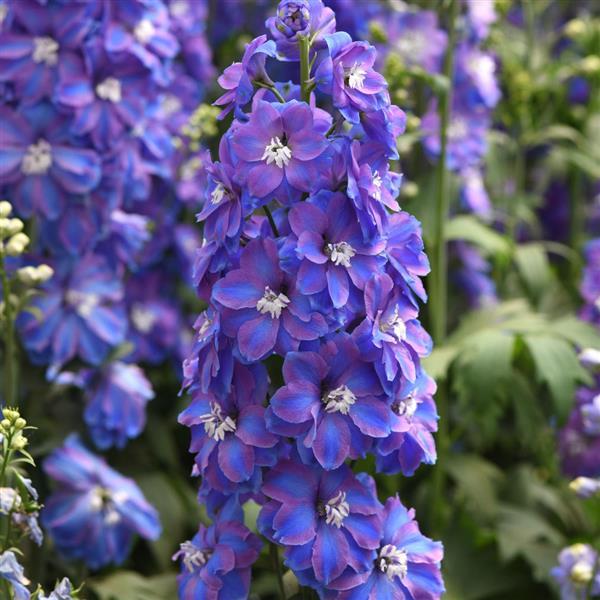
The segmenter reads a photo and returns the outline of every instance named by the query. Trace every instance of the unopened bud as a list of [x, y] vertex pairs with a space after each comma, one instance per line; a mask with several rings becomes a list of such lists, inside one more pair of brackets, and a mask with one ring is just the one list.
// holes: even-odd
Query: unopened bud
[[591, 581], [593, 573], [592, 565], [586, 562], [580, 561], [573, 566], [570, 573], [570, 578], [575, 584], [584, 585], [588, 584]]
[[582, 71], [587, 74], [595, 74], [600, 72], [600, 57], [596, 55], [589, 55], [582, 60], [580, 64]]
[[0, 218], [5, 218], [9, 216], [11, 214], [12, 210], [12, 205], [7, 201], [0, 201]]
[[17, 270], [17, 277], [23, 284], [28, 285], [34, 285], [38, 282], [38, 278], [37, 269], [32, 266], [26, 266]]
[[42, 264], [37, 267], [37, 272], [39, 283], [43, 283], [49, 280], [53, 275], [54, 271], [48, 264]]
[[22, 254], [25, 250], [30, 241], [28, 236], [23, 233], [18, 233], [12, 236], [7, 243], [5, 249], [6, 253], [10, 256], [16, 256]]
[[418, 186], [415, 182], [407, 181], [402, 184], [401, 190], [401, 195], [406, 198], [414, 198], [418, 194], [419, 190]]
[[2, 419], [0, 422], [0, 429], [1, 427], [4, 431], [8, 431], [8, 430], [11, 426], [11, 422], [7, 419]]
[[23, 435], [19, 433], [11, 440], [11, 448], [14, 450], [22, 450], [27, 446], [28, 442], [28, 441]]
[[22, 220], [17, 218], [13, 218], [9, 220], [9, 226], [7, 232], [9, 236], [17, 234], [23, 230], [24, 225]]
[[579, 19], [573, 19], [565, 25], [564, 32], [569, 37], [574, 38], [578, 37], [584, 33], [586, 29], [586, 25], [583, 20]]
[[17, 418], [14, 424], [14, 427], [19, 430], [21, 430], [25, 428], [27, 424], [25, 419], [21, 418], [23, 417], [18, 417], [20, 418]]
[[14, 422], [20, 415], [18, 410], [16, 410], [8, 408], [4, 408], [2, 412], [4, 418], [9, 420], [10, 422]]

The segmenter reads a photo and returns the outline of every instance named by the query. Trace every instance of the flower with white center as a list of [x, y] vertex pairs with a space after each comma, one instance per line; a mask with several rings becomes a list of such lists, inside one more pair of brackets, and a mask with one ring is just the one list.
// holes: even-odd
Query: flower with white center
[[58, 61], [59, 44], [52, 38], [45, 36], [33, 38], [33, 47], [32, 58], [35, 63], [44, 63], [48, 66], [55, 66]]
[[398, 342], [404, 341], [407, 336], [406, 322], [400, 317], [398, 305], [396, 306], [392, 315], [388, 320], [380, 324], [380, 330], [384, 333], [391, 332]]
[[355, 403], [357, 399], [353, 392], [345, 385], [342, 385], [325, 395], [322, 400], [325, 405], [325, 411], [329, 413], [338, 412], [344, 415], [347, 415], [351, 406]]
[[168, 117], [178, 112], [182, 109], [182, 104], [181, 100], [172, 94], [165, 94], [161, 101], [161, 109], [164, 116]]
[[267, 165], [274, 162], [278, 168], [283, 168], [284, 164], [286, 167], [292, 157], [292, 153], [289, 147], [284, 144], [278, 136], [271, 139], [268, 145], [266, 146], [261, 160], [265, 160]]
[[173, 17], [183, 17], [187, 15], [189, 10], [189, 3], [185, 0], [176, 0], [170, 4], [169, 9], [170, 12]]
[[154, 25], [149, 19], [143, 19], [138, 22], [133, 31], [135, 37], [140, 44], [146, 44], [154, 36], [156, 31]]
[[7, 487], [0, 487], [0, 514], [8, 515], [11, 511], [18, 510], [21, 505], [21, 498], [17, 490]]
[[586, 560], [582, 560], [575, 563], [571, 569], [570, 574], [570, 578], [575, 585], [579, 586], [583, 586], [588, 584], [592, 580], [593, 574], [593, 565]]
[[367, 72], [359, 63], [355, 63], [349, 70], [347, 75], [349, 87], [353, 89], [361, 89], [364, 84], [364, 80], [366, 76]]
[[180, 169], [180, 178], [185, 181], [190, 181], [195, 177], [199, 170], [203, 166], [201, 160], [197, 157], [193, 157], [188, 160], [184, 162]]
[[256, 305], [257, 310], [262, 314], [270, 314], [271, 318], [279, 319], [281, 315], [282, 310], [286, 308], [290, 301], [286, 295], [282, 293], [277, 294], [271, 290], [269, 286], [266, 286], [263, 297], [259, 299]]
[[600, 295], [594, 302], [596, 309], [600, 311]]
[[341, 491], [324, 505], [324, 510], [327, 524], [340, 528], [344, 520], [350, 514], [350, 508], [349, 504], [346, 500], [346, 493]]
[[21, 164], [21, 170], [24, 175], [45, 175], [52, 165], [52, 149], [50, 144], [44, 139], [40, 139], [35, 143], [30, 145], [27, 149], [23, 157]]
[[199, 421], [204, 423], [204, 429], [207, 435], [217, 441], [223, 441], [226, 433], [235, 432], [236, 430], [236, 423], [228, 416], [224, 416], [221, 408], [217, 403], [211, 402], [211, 412], [200, 417]]
[[401, 35], [395, 45], [397, 51], [407, 64], [413, 64], [420, 62], [424, 51], [427, 47], [428, 43], [423, 33], [415, 31], [413, 32], [407, 31]]
[[413, 394], [409, 394], [406, 398], [400, 400], [392, 405], [392, 410], [399, 416], [403, 416], [409, 419], [413, 417], [421, 401], [415, 398]]
[[121, 101], [122, 97], [122, 91], [121, 82], [117, 79], [113, 77], [108, 77], [98, 84], [97, 84], [95, 89], [98, 97], [103, 100], [107, 100], [113, 103], [117, 103]]
[[180, 544], [180, 549], [173, 557], [173, 561], [182, 556], [182, 561], [185, 567], [190, 573], [195, 571], [196, 569], [205, 565], [209, 559], [211, 554], [210, 550], [203, 550], [194, 545], [191, 541], [187, 541]]
[[211, 203], [214, 205], [220, 204], [224, 198], [228, 200], [230, 197], [229, 191], [227, 189], [220, 181], [217, 185], [211, 194]]
[[381, 195], [382, 179], [378, 171], [374, 171], [372, 178], [372, 183], [376, 190], [373, 192], [373, 196], [376, 200], [381, 201]]
[[329, 259], [336, 265], [341, 265], [347, 268], [351, 267], [351, 258], [355, 256], [356, 252], [351, 245], [344, 241], [336, 243], [328, 243], [324, 252], [329, 256]]
[[198, 337], [199, 341], [204, 341], [206, 338], [206, 334], [207, 332], [210, 328], [212, 324], [212, 320], [207, 316], [205, 316], [205, 318], [200, 327], [198, 331]]
[[596, 366], [600, 365], [600, 350], [592, 348], [585, 348], [580, 352], [578, 357], [581, 362], [587, 365], [592, 366], [592, 365]]
[[393, 545], [389, 544], [382, 547], [379, 553], [378, 560], [378, 566], [381, 571], [386, 574], [388, 579], [392, 580], [396, 577], [402, 579], [406, 577], [408, 569], [408, 560], [406, 551]]
[[154, 326], [157, 320], [156, 313], [140, 304], [136, 304], [132, 307], [131, 314], [131, 320], [137, 330], [144, 334], [148, 334]]
[[581, 409], [583, 425], [585, 432], [590, 435], [596, 435], [600, 434], [600, 393], [593, 398], [591, 402], [584, 404]]
[[448, 138], [452, 140], [456, 140], [461, 139], [467, 136], [468, 132], [468, 128], [467, 124], [464, 119], [460, 118], [454, 118], [450, 123], [448, 129]]
[[100, 303], [100, 298], [97, 294], [81, 292], [77, 290], [68, 290], [65, 296], [66, 302], [75, 308], [76, 311], [81, 317], [86, 318], [90, 317], [91, 313]]
[[91, 510], [95, 512], [102, 512], [104, 516], [104, 522], [108, 525], [114, 525], [121, 521], [121, 515], [117, 509], [121, 505], [129, 499], [128, 493], [121, 491], [113, 492], [110, 490], [97, 485], [90, 493], [89, 505]]

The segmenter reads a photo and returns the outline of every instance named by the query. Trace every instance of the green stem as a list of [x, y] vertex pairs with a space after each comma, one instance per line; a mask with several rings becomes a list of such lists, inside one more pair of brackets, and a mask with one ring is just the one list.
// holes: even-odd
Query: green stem
[[284, 103], [285, 103], [285, 99], [283, 97], [274, 85], [265, 84], [265, 83], [257, 81], [253, 82], [256, 86], [264, 88], [270, 90], [276, 97], [279, 102]]
[[4, 310], [4, 337], [5, 343], [4, 366], [4, 393], [5, 401], [7, 406], [15, 406], [16, 401], [15, 384], [15, 352], [14, 321], [13, 308], [10, 300], [11, 292], [10, 283], [6, 272], [3, 253], [0, 253], [0, 276], [3, 290]]
[[301, 95], [303, 101], [309, 102], [310, 96], [310, 61], [309, 56], [310, 46], [310, 42], [308, 38], [303, 36], [299, 38], [300, 62], [300, 73]]
[[269, 208], [265, 205], [263, 208], [275, 237], [279, 237], [279, 233], [272, 214]]
[[[447, 275], [448, 262], [446, 238], [446, 225], [449, 214], [449, 176], [447, 168], [448, 133], [452, 99], [452, 78], [454, 66], [454, 57], [456, 34], [456, 22], [459, 4], [458, 0], [451, 0], [449, 9], [448, 42], [444, 65], [444, 74], [448, 82], [448, 87], [441, 94], [439, 101], [441, 150], [436, 173], [436, 205], [431, 262], [430, 301], [430, 311], [433, 340], [438, 345], [443, 345], [447, 332]], [[447, 452], [449, 435], [448, 422], [448, 404], [446, 391], [440, 386], [436, 397], [440, 423], [440, 428], [437, 436], [438, 452], [438, 464], [433, 474], [432, 493], [432, 526], [438, 531], [443, 527], [443, 513], [446, 500], [444, 492], [445, 484], [445, 457]]]
[[277, 579], [280, 595], [282, 600], [286, 600], [285, 590], [284, 585], [281, 567], [277, 545], [270, 541], [269, 547], [270, 551], [270, 555]]

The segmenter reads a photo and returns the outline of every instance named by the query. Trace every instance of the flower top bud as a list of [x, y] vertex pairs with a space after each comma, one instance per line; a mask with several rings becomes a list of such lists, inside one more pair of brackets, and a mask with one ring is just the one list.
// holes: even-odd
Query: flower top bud
[[49, 265], [45, 264], [40, 264], [37, 268], [38, 279], [41, 284], [49, 280], [54, 274], [54, 270]]
[[309, 4], [307, 0], [282, 0], [279, 4], [277, 11], [277, 21], [276, 28], [289, 38], [299, 32], [306, 33], [310, 23], [310, 15]]
[[5, 419], [9, 420], [11, 423], [17, 420], [20, 416], [20, 414], [18, 410], [7, 408], [2, 409], [2, 413]]
[[26, 420], [21, 417], [20, 417], [15, 420], [14, 425], [15, 429], [20, 430], [24, 429], [27, 425]]
[[6, 253], [10, 256], [16, 256], [22, 254], [25, 250], [30, 241], [29, 237], [23, 233], [17, 233], [10, 238], [6, 245], [5, 249]]
[[11, 422], [7, 419], [5, 418], [0, 421], [0, 429], [5, 432], [7, 432], [10, 430], [11, 426]]
[[12, 210], [12, 205], [7, 201], [0, 201], [0, 218], [5, 218], [9, 216], [11, 214]]

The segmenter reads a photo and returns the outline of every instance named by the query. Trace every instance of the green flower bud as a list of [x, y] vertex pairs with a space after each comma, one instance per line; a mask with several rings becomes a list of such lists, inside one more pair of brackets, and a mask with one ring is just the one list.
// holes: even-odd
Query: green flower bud
[[9, 216], [11, 214], [12, 210], [12, 205], [7, 201], [0, 201], [0, 218], [5, 218]]

